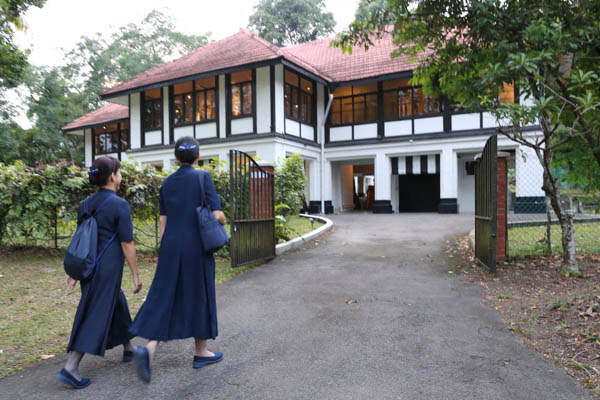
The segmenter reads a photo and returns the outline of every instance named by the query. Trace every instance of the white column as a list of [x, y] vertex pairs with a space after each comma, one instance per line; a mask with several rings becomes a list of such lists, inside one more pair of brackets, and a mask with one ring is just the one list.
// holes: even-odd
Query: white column
[[443, 148], [440, 158], [440, 199], [456, 199], [458, 194], [457, 189], [457, 166], [458, 162], [457, 158], [457, 154], [451, 147]]
[[226, 138], [226, 107], [225, 84], [225, 75], [219, 75], [217, 80], [219, 95], [218, 105], [219, 115], [219, 129], [218, 136], [221, 138]]
[[163, 93], [163, 143], [168, 146], [170, 139], [170, 130], [169, 107], [169, 87], [162, 87]]
[[93, 154], [92, 153], [92, 129], [84, 129], [85, 154], [85, 165], [86, 167], [90, 167], [92, 163]]
[[375, 200], [391, 200], [391, 162], [390, 158], [383, 154], [377, 154], [375, 158]]
[[332, 165], [330, 161], [325, 160], [324, 167], [324, 172], [323, 176], [324, 182], [324, 200], [332, 200], [332, 185], [333, 181], [332, 172]]
[[320, 194], [320, 173], [319, 169], [320, 165], [320, 160], [310, 160], [309, 167], [310, 171], [309, 173], [310, 177], [309, 182], [310, 188], [309, 192], [311, 201], [321, 201]]
[[130, 146], [133, 150], [141, 147], [141, 139], [142, 125], [140, 107], [141, 109], [140, 98], [140, 93], [134, 93], [130, 95], [130, 108], [129, 112], [130, 122], [130, 139], [131, 141]]

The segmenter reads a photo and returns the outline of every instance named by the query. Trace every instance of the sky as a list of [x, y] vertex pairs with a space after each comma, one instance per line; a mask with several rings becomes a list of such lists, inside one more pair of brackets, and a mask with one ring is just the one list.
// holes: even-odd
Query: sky
[[[60, 65], [63, 59], [64, 50], [72, 49], [82, 35], [92, 35], [97, 32], [110, 33], [129, 23], [139, 23], [150, 10], [157, 9], [172, 17], [178, 31], [188, 34], [203, 34], [211, 31], [211, 40], [219, 40], [236, 33], [241, 28], [247, 29], [248, 21], [258, 0], [217, 1], [197, 0], [193, 1], [133, 0], [48, 0], [42, 9], [33, 7], [25, 14], [26, 32], [16, 32], [15, 41], [20, 47], [31, 51], [29, 63], [39, 66], [53, 66]], [[341, 31], [352, 22], [359, 0], [325, 0], [326, 11], [332, 12], [337, 23], [336, 31]], [[31, 127], [31, 122], [26, 118], [24, 108], [21, 115], [15, 119], [24, 128]], [[18, 102], [19, 95], [12, 93], [13, 100]]]

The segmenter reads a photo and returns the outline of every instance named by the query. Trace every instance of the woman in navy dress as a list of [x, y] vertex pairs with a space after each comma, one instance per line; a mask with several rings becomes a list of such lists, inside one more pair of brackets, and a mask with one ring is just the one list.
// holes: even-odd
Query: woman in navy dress
[[[106, 249], [95, 270], [93, 277], [89, 280], [81, 282], [81, 299], [76, 313], [69, 343], [67, 349], [69, 355], [66, 365], [57, 376], [58, 380], [79, 389], [87, 386], [91, 383], [89, 379], [80, 377], [78, 370], [79, 364], [84, 354], [104, 356], [105, 351], [119, 345], [124, 345], [123, 362], [131, 361], [133, 354], [133, 349], [130, 342], [131, 336], [128, 331], [131, 319], [126, 299], [121, 289], [124, 261], [126, 259], [132, 272], [135, 286], [134, 293], [138, 293], [142, 286], [137, 267], [136, 254], [133, 239], [133, 230], [129, 203], [115, 194], [121, 182], [120, 163], [117, 158], [101, 156], [94, 161], [89, 172], [90, 182], [100, 187], [97, 193], [87, 199], [87, 208], [89, 212], [98, 209], [95, 215], [98, 228], [98, 251], [104, 248], [116, 232], [115, 237]], [[85, 207], [80, 205], [78, 211], [78, 225], [85, 213]], [[72, 290], [77, 282], [69, 276], [66, 283]]]
[[193, 367], [198, 368], [220, 361], [223, 353], [218, 352], [212, 353], [207, 350], [207, 339], [215, 339], [217, 335], [217, 319], [215, 293], [215, 263], [213, 255], [204, 253], [201, 246], [200, 232], [197, 223], [196, 209], [201, 203], [203, 189], [206, 203], [221, 224], [225, 224], [225, 218], [221, 208], [221, 203], [210, 174], [204, 171], [196, 171], [192, 166], [199, 158], [199, 147], [195, 138], [185, 137], [178, 140], [175, 146], [175, 155], [181, 166], [175, 173], [166, 178], [160, 190], [160, 225], [161, 241], [157, 269], [146, 299], [130, 328], [130, 334], [150, 339], [145, 347], [137, 346], [134, 354], [139, 377], [146, 382], [151, 382], [150, 365], [159, 342], [194, 337], [196, 346]]

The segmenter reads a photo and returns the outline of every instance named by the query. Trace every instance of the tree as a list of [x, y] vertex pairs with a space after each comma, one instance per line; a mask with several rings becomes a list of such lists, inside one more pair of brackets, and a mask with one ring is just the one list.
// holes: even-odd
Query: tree
[[[426, 91], [432, 94], [443, 94], [468, 108], [485, 107], [500, 121], [510, 120], [509, 128], [500, 128], [499, 132], [517, 142], [534, 150], [544, 170], [543, 188], [561, 225], [562, 233], [563, 265], [572, 270], [578, 270], [575, 255], [573, 215], [560, 203], [560, 188], [553, 170], [555, 153], [565, 148], [575, 137], [595, 144], [600, 156], [598, 125], [600, 75], [597, 44], [600, 39], [600, 3], [596, 1], [574, 0], [543, 0], [517, 1], [482, 0], [476, 1], [450, 0], [442, 2], [434, 0], [388, 0], [384, 9], [374, 9], [363, 22], [354, 22], [335, 44], [351, 51], [351, 45], [370, 46], [374, 37], [391, 33], [396, 47], [392, 55], [408, 55], [419, 61], [413, 80], [423, 84]], [[514, 104], [498, 100], [504, 84], [516, 84], [524, 102]], [[539, 136], [531, 135], [524, 125], [536, 121], [543, 133]], [[393, 27], [386, 25], [391, 19]]]
[[42, 7], [46, 0], [0, 0], [0, 120], [8, 121], [14, 112], [9, 103], [4, 100], [6, 89], [14, 88], [20, 84], [24, 77], [26, 68], [28, 64], [27, 59], [28, 53], [19, 49], [17, 45], [13, 42], [14, 29], [22, 30], [26, 28], [21, 16], [32, 6], [37, 7]]
[[336, 24], [332, 13], [324, 11], [324, 0], [260, 0], [249, 20], [249, 28], [259, 36], [273, 43], [278, 46], [293, 45], [310, 41], [323, 37], [333, 32]]
[[[360, 1], [354, 16], [355, 20], [360, 23], [365, 23], [370, 16], [377, 12], [383, 12], [386, 6], [387, 0], [360, 0]], [[393, 22], [390, 17], [386, 23], [391, 23]]]

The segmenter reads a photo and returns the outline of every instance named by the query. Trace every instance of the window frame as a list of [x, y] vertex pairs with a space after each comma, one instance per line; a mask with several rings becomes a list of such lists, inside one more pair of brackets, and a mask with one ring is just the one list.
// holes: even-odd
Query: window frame
[[[114, 154], [118, 155], [119, 160], [121, 160], [121, 153], [131, 149], [131, 131], [130, 127], [125, 128], [123, 125], [129, 121], [125, 120], [118, 121], [94, 126], [90, 128], [92, 148], [92, 160], [94, 160], [100, 156]], [[98, 146], [96, 146], [96, 136], [109, 135], [114, 134], [114, 131], [108, 133], [107, 127], [111, 125], [116, 125], [117, 129], [116, 132], [118, 136], [117, 145], [117, 151], [105, 151], [99, 152]], [[124, 134], [126, 135], [127, 143], [127, 148], [123, 149], [122, 143]], [[104, 132], [97, 132], [95, 130], [104, 128]]]
[[[142, 118], [141, 122], [142, 126], [142, 130], [144, 133], [159, 130], [163, 131], [164, 127], [164, 91], [162, 87], [159, 87], [160, 95], [160, 99], [146, 99], [146, 92], [153, 89], [150, 89], [142, 91], [141, 96], [141, 112]], [[154, 126], [148, 130], [145, 124], [145, 117], [146, 104], [147, 102], [156, 103], [160, 104], [160, 126]], [[155, 110], [155, 106], [152, 107], [153, 113]]]
[[[173, 85], [173, 91], [171, 104], [173, 105], [172, 122], [174, 128], [190, 126], [197, 124], [212, 123], [216, 122], [218, 118], [218, 75], [206, 78], [213, 78], [215, 86], [212, 88], [196, 89], [196, 79], [192, 80], [192, 91], [176, 94], [174, 92], [175, 85]], [[192, 115], [191, 122], [186, 122], [178, 124], [175, 123], [175, 102], [178, 97], [182, 97], [184, 100], [186, 95], [191, 95], [192, 107]], [[210, 119], [206, 119], [197, 121], [196, 117], [198, 105], [197, 97], [199, 94], [203, 94], [204, 100], [204, 113], [205, 117], [208, 115], [207, 94], [210, 90], [214, 92], [214, 101], [215, 107], [214, 117]], [[184, 121], [185, 119], [185, 101], [183, 109], [184, 111]]]
[[[315, 115], [316, 103], [316, 82], [313, 80], [299, 73], [288, 68], [284, 68], [284, 117], [293, 121], [310, 126], [316, 127]], [[287, 114], [285, 94], [288, 87], [290, 88], [290, 96], [294, 99], [292, 94], [294, 90], [298, 93], [298, 117], [294, 117], [292, 109], [290, 108], [291, 114]], [[300, 118], [301, 112], [301, 104], [300, 99], [302, 94], [310, 96], [311, 99], [310, 108], [306, 114], [310, 116], [311, 123]], [[285, 71], [289, 71], [297, 76], [297, 86], [293, 86], [285, 80]], [[303, 79], [311, 83], [314, 92], [308, 92], [302, 89], [301, 84], [301, 79]], [[292, 103], [289, 104], [293, 107]]]
[[[399, 116], [396, 109], [396, 116], [393, 118], [385, 118], [385, 107], [382, 114], [383, 118], [382, 121], [385, 122], [406, 120], [410, 120], [443, 116], [444, 114], [444, 102], [442, 96], [437, 99], [441, 111], [418, 114], [414, 113], [416, 102], [415, 89], [422, 90], [422, 86], [402, 86], [397, 88], [391, 89], [382, 89], [382, 98], [385, 99], [386, 93], [391, 93], [395, 92], [397, 97], [399, 91], [403, 91], [410, 90], [410, 99], [411, 111], [410, 115], [404, 116]], [[424, 95], [428, 98], [432, 96]]]
[[[246, 118], [255, 118], [256, 103], [255, 99], [256, 93], [256, 84], [255, 86], [256, 76], [255, 69], [251, 68], [235, 72], [241, 72], [246, 70], [251, 71], [251, 79], [249, 80], [233, 83], [231, 81], [231, 77], [232, 73], [229, 74], [229, 105], [228, 103], [229, 111], [229, 116], [231, 120]], [[240, 106], [241, 114], [237, 116], [233, 114], [233, 86], [240, 86]], [[244, 113], [244, 101], [243, 103], [244, 96], [244, 92], [242, 89], [244, 85], [248, 84], [250, 82], [251, 93], [250, 97], [252, 102], [251, 107], [249, 113]]]
[[[347, 86], [351, 86], [351, 90], [352, 94], [343, 96], [335, 97], [332, 102], [332, 110], [334, 106], [334, 102], [339, 101], [340, 103], [340, 123], [335, 125], [332, 121], [333, 112], [330, 112], [328, 117], [329, 127], [341, 127], [377, 123], [379, 120], [379, 103], [378, 98], [379, 94], [378, 85], [376, 85], [375, 90], [362, 93], [354, 94], [354, 87], [359, 85], [345, 85]], [[356, 122], [355, 113], [355, 103], [354, 99], [357, 97], [363, 97], [364, 101], [363, 112], [366, 117], [367, 113], [367, 96], [375, 96], [377, 107], [375, 111], [375, 119]], [[343, 114], [342, 109], [343, 99], [352, 98], [352, 104], [351, 108], [352, 112], [352, 122], [348, 123], [343, 123]]]

